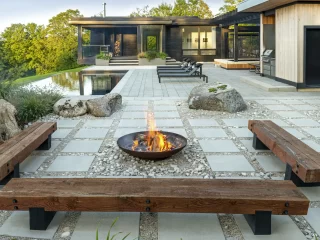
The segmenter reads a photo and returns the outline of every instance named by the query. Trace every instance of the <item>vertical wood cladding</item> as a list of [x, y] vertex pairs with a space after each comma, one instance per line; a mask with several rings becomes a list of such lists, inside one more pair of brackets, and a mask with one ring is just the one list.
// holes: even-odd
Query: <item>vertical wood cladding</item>
[[178, 27], [167, 27], [166, 32], [166, 53], [171, 57], [177, 60], [182, 60], [182, 33], [180, 28]]
[[135, 34], [123, 34], [123, 56], [136, 56], [137, 54], [137, 35]]

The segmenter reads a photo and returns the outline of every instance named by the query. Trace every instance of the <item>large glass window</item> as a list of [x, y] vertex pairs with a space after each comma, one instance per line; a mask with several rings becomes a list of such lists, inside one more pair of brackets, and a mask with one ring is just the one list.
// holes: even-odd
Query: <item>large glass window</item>
[[216, 27], [183, 27], [182, 30], [182, 40], [183, 54], [184, 56], [197, 55], [216, 55]]

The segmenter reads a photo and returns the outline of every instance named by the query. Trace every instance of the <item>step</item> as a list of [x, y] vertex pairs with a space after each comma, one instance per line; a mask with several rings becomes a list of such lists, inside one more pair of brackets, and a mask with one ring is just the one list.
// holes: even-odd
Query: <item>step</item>
[[244, 82], [269, 92], [295, 92], [298, 90], [293, 86], [291, 86], [283, 83], [277, 82], [274, 80], [262, 77], [257, 78], [259, 79], [252, 77], [240, 77], [241, 81]]
[[109, 65], [112, 66], [130, 66], [131, 64], [131, 66], [135, 65], [139, 65], [139, 63], [111, 63], [110, 61]]
[[131, 63], [129, 62], [133, 63], [137, 63], [139, 61], [137, 60], [115, 60], [111, 59], [110, 62], [115, 63]]

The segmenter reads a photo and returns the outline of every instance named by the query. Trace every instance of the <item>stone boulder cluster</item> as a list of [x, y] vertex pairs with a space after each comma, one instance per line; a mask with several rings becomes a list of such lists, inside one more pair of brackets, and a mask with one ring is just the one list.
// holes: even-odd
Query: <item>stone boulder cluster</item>
[[92, 99], [88, 100], [84, 100], [72, 98], [65, 98], [61, 99], [55, 104], [53, 109], [55, 114], [68, 118], [80, 116], [87, 114], [90, 114], [96, 117], [108, 117], [118, 110], [122, 107], [122, 95], [115, 93], [111, 93], [99, 98]]
[[188, 104], [190, 109], [199, 109], [213, 111], [222, 111], [232, 113], [243, 111], [247, 109], [247, 105], [238, 91], [227, 84], [217, 83], [211, 84], [203, 84], [196, 87], [192, 90], [189, 96], [188, 100]]
[[9, 139], [20, 132], [21, 130], [18, 125], [15, 116], [17, 112], [16, 108], [10, 103], [2, 99], [0, 99], [0, 144]]

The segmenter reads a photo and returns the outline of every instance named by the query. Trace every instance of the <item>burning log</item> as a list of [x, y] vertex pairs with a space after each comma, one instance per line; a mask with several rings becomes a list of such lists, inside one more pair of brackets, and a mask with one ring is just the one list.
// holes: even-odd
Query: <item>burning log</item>
[[132, 150], [141, 151], [146, 151], [159, 152], [171, 150], [174, 148], [173, 144], [167, 139], [166, 135], [163, 134], [159, 131], [150, 131], [146, 134], [138, 134], [133, 142], [133, 144], [131, 148]]

